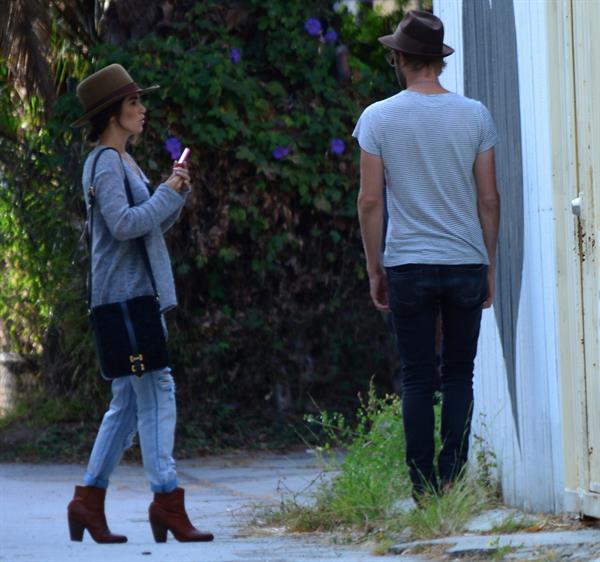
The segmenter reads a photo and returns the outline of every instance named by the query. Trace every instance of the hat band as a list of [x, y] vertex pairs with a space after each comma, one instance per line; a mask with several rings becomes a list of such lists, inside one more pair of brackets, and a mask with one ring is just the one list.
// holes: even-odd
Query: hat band
[[416, 39], [404, 31], [402, 31], [396, 40], [399, 47], [403, 47], [407, 49], [424, 52], [432, 55], [441, 53], [443, 49], [443, 40], [438, 43], [440, 44], [425, 43]]
[[118, 89], [113, 91], [108, 95], [95, 102], [92, 106], [90, 106], [86, 109], [86, 113], [93, 111], [97, 108], [114, 99], [116, 101], [130, 94], [137, 93], [140, 89], [135, 82], [131, 82]]

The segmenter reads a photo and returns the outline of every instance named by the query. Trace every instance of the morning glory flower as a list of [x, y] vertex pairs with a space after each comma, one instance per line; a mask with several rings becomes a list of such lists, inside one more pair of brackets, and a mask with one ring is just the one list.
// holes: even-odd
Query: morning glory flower
[[313, 36], [318, 36], [321, 32], [322, 29], [320, 21], [316, 18], [311, 18], [305, 21], [304, 28], [309, 34]]
[[338, 35], [336, 31], [334, 30], [330, 30], [325, 34], [324, 38], [325, 42], [330, 43], [334, 43], [337, 41]]
[[234, 64], [238, 64], [239, 63], [241, 59], [241, 55], [239, 50], [235, 47], [230, 49], [230, 56], [231, 60]]
[[164, 147], [170, 154], [172, 160], [177, 160], [180, 156], [182, 151], [182, 147], [181, 143], [177, 137], [171, 136], [166, 139], [164, 143]]
[[344, 153], [345, 149], [345, 144], [343, 140], [339, 138], [333, 138], [330, 143], [330, 148], [332, 152], [333, 153], [339, 155]]
[[280, 160], [282, 159], [289, 154], [289, 147], [285, 146], [278, 146], [272, 151], [272, 155], [275, 159]]

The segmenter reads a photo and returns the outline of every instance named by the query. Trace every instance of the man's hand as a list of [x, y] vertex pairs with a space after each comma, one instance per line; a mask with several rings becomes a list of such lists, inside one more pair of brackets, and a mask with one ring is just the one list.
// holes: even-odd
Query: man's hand
[[386, 273], [380, 268], [374, 272], [369, 274], [370, 295], [375, 306], [378, 310], [385, 311], [389, 311], [388, 287]]
[[492, 306], [495, 294], [495, 266], [491, 265], [488, 267], [487, 278], [488, 294], [482, 306], [483, 309], [489, 308]]

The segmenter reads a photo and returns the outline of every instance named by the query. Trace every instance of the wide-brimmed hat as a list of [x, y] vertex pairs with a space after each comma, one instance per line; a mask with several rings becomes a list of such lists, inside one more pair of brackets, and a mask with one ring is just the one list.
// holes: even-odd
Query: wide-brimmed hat
[[442, 21], [436, 16], [428, 12], [410, 10], [398, 26], [393, 34], [383, 36], [378, 39], [384, 46], [407, 54], [432, 57], [445, 57], [453, 53], [454, 49], [443, 43], [444, 33], [444, 27]]
[[78, 85], [76, 93], [85, 111], [84, 115], [70, 125], [74, 127], [80, 127], [87, 123], [89, 119], [110, 105], [130, 95], [146, 93], [157, 89], [161, 86], [155, 85], [145, 88], [139, 87], [124, 68], [118, 64], [112, 64], [99, 70], [85, 79]]

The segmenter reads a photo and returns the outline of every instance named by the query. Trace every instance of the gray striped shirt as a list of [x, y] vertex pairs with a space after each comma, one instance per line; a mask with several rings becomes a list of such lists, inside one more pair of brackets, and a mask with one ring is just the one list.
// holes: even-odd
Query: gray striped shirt
[[477, 154], [490, 149], [496, 144], [497, 137], [495, 125], [486, 107], [479, 102], [453, 93], [428, 95], [405, 90], [396, 95], [373, 104], [366, 108], [359, 119], [353, 133], [362, 149], [383, 159], [386, 185], [386, 202], [389, 215], [383, 264], [388, 267], [411, 263], [430, 264], [456, 264], [489, 263], [477, 210], [477, 201], [473, 167]]

